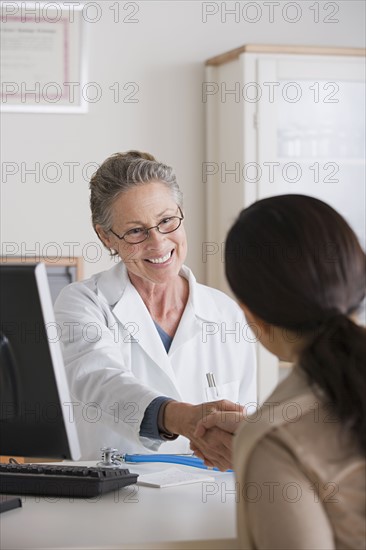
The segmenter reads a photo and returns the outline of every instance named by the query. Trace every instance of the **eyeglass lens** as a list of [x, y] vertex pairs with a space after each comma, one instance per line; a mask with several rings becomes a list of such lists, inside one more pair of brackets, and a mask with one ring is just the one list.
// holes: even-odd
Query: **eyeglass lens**
[[[150, 230], [153, 229], [135, 228], [125, 234], [124, 239], [128, 242], [132, 244], [137, 244], [142, 241], [147, 239]], [[177, 217], [172, 217], [162, 220], [156, 227], [160, 233], [164, 234], [172, 232], [178, 229], [181, 223], [181, 218]]]

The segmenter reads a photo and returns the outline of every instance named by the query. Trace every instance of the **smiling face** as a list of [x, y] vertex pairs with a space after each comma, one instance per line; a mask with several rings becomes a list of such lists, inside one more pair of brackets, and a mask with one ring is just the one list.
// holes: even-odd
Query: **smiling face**
[[[106, 245], [115, 250], [125, 264], [130, 276], [136, 276], [142, 280], [157, 284], [164, 284], [178, 275], [187, 253], [187, 246], [185, 230], [182, 223], [177, 230], [163, 235], [156, 229], [151, 229], [146, 240], [138, 244], [130, 244], [120, 239], [111, 232], [104, 232], [100, 226], [95, 227]], [[174, 216], [182, 217], [178, 206], [174, 200], [171, 191], [162, 182], [152, 182], [137, 186], [121, 194], [115, 201], [112, 208], [112, 229], [120, 237], [130, 230], [155, 226], [165, 219]]]

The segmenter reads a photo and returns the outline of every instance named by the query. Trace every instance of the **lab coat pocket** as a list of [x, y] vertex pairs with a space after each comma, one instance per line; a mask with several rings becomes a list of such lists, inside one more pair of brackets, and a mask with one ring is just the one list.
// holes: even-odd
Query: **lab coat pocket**
[[219, 399], [226, 399], [231, 401], [235, 403], [239, 402], [239, 398], [240, 380], [236, 380], [222, 384], [219, 384], [217, 387]]

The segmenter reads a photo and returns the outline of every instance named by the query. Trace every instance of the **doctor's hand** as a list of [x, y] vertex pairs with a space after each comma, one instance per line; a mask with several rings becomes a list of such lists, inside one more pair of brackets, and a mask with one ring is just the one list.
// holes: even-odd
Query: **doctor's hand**
[[204, 459], [207, 466], [215, 466], [224, 471], [232, 467], [232, 433], [228, 430], [223, 429], [218, 425], [212, 424], [208, 430], [199, 430], [196, 436], [196, 430], [201, 426], [205, 426], [204, 419], [209, 418], [213, 413], [221, 415], [231, 412], [243, 416], [243, 407], [236, 403], [226, 400], [221, 400], [197, 405], [193, 405], [186, 403], [172, 401], [167, 404], [164, 413], [164, 426], [170, 432], [185, 436], [190, 440], [192, 449], [197, 455]]

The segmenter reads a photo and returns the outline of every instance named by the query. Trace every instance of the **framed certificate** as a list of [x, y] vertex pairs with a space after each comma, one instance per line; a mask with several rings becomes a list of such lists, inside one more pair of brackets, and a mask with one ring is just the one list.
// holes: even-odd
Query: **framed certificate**
[[46, 113], [55, 112], [59, 113], [86, 112], [88, 104], [85, 100], [86, 72], [86, 48], [85, 25], [83, 25], [82, 6], [74, 6], [72, 12], [66, 4], [55, 2], [46, 4], [39, 2], [3, 2], [1, 6], [1, 73], [2, 77], [1, 88], [1, 111], [6, 112], [33, 112]]

